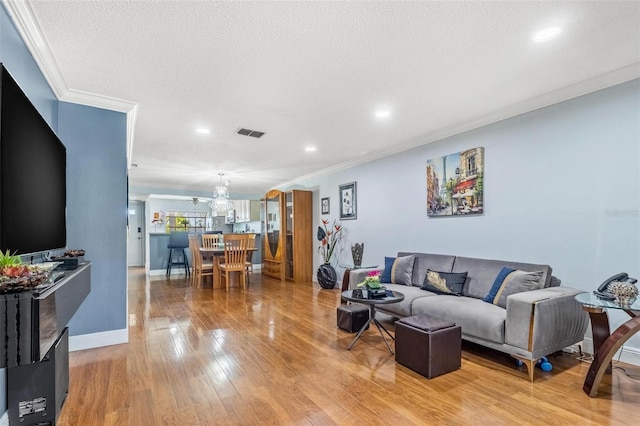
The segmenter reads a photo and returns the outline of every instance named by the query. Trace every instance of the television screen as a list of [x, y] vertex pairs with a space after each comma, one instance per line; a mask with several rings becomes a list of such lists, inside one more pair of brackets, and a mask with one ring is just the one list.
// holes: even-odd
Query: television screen
[[0, 89], [1, 93], [0, 116], [0, 251], [21, 254], [28, 254], [63, 248], [66, 246], [66, 148], [9, 74], [2, 66]]

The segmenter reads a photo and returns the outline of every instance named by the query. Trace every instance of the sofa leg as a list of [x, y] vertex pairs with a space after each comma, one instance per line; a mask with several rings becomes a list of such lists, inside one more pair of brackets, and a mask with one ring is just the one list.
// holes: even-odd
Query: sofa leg
[[518, 360], [519, 365], [523, 364], [526, 365], [529, 377], [529, 379], [532, 383], [534, 380], [534, 375], [536, 363], [538, 361], [532, 360], [530, 360], [523, 358], [518, 357], [511, 355]]

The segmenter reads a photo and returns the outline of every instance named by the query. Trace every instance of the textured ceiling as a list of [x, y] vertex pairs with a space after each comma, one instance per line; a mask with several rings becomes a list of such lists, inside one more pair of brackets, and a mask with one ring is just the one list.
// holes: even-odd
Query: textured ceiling
[[[497, 2], [268, 2], [160, 1], [70, 1], [30, 0], [31, 8], [68, 88], [138, 103], [132, 161], [140, 166], [130, 169], [130, 185], [199, 191], [212, 189], [222, 171], [231, 181], [231, 192], [258, 193], [297, 178], [412, 147], [619, 81], [605, 76], [627, 69], [624, 80], [640, 76], [640, 2]], [[534, 31], [552, 25], [562, 27], [560, 38], [540, 45], [530, 41]], [[239, 126], [266, 132], [260, 140], [234, 134]], [[383, 121], [373, 116], [379, 108], [388, 108], [392, 115]], [[195, 127], [210, 127], [210, 135], [195, 134]], [[318, 146], [315, 153], [304, 152], [307, 145]]]

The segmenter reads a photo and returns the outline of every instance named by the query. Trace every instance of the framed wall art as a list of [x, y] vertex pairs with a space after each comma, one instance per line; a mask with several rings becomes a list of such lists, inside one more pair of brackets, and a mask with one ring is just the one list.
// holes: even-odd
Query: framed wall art
[[330, 212], [330, 198], [328, 197], [324, 197], [326, 198], [321, 198], [321, 214], [329, 214]]
[[340, 219], [341, 220], [357, 219], [357, 189], [356, 182], [352, 182], [345, 184], [339, 186]]
[[484, 199], [483, 195], [484, 189], [484, 147], [478, 147], [432, 159], [427, 161], [427, 213], [429, 217], [471, 215], [482, 214], [484, 209]]

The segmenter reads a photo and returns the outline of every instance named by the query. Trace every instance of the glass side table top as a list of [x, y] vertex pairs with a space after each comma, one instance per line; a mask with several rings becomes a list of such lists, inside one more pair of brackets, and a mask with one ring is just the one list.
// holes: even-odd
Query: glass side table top
[[373, 269], [378, 267], [378, 265], [362, 265], [358, 267], [355, 267], [353, 263], [340, 263], [339, 266], [343, 268], [352, 270], [363, 269]]
[[605, 308], [625, 310], [640, 311], [640, 298], [636, 298], [633, 304], [621, 306], [613, 301], [606, 300], [598, 298], [595, 294], [591, 293], [582, 293], [575, 296], [575, 300], [580, 303], [584, 305], [589, 306], [600, 308]]

